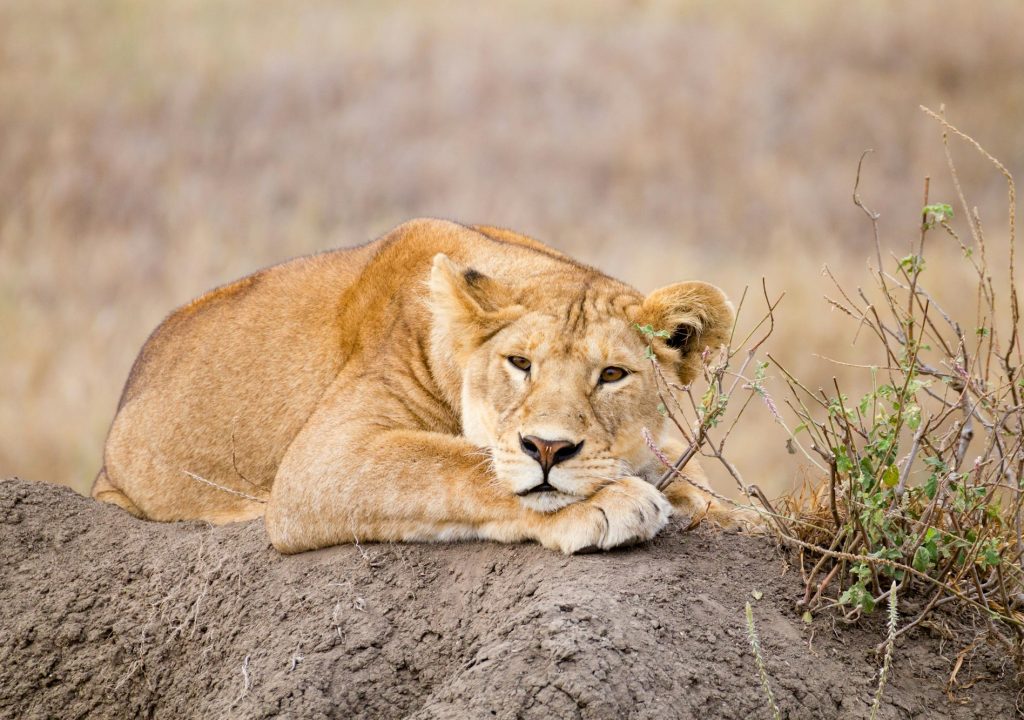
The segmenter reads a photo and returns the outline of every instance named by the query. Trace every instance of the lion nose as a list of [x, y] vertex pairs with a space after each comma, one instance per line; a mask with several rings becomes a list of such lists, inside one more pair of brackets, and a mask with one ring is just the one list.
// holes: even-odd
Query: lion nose
[[541, 465], [545, 478], [552, 467], [577, 455], [583, 446], [583, 441], [576, 443], [564, 440], [546, 440], [532, 435], [520, 436], [520, 442], [522, 450]]

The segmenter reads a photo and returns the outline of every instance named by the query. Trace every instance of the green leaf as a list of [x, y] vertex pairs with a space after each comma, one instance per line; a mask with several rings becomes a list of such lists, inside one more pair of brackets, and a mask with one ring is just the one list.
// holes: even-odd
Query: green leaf
[[865, 590], [859, 604], [865, 613], [872, 613], [875, 607], [875, 601], [871, 593]]
[[634, 323], [634, 327], [642, 333], [646, 337], [649, 339], [653, 337], [665, 338], [669, 338], [671, 335], [667, 330], [657, 330], [650, 324], [641, 325], [637, 323]]
[[997, 523], [1001, 523], [1001, 517], [999, 503], [991, 503], [985, 506], [984, 511], [989, 521]]
[[904, 417], [907, 427], [911, 430], [917, 430], [921, 422], [921, 414], [920, 409], [917, 405], [906, 406]]
[[845, 446], [840, 446], [836, 451], [836, 468], [839, 473], [846, 474], [850, 472], [854, 468], [854, 464], [847, 454]]
[[766, 375], [766, 371], [769, 365], [768, 361], [762, 361], [757, 363], [755, 374], [755, 381], [760, 381], [764, 380]]
[[923, 271], [925, 267], [925, 262], [922, 256], [912, 254], [901, 258], [899, 262], [901, 267], [909, 274], [917, 274]]
[[922, 212], [923, 215], [931, 215], [943, 220], [954, 218], [954, 212], [952, 207], [950, 204], [942, 203], [936, 203], [934, 204], [925, 205]]
[[912, 563], [914, 569], [920, 572], [926, 572], [932, 564], [934, 559], [929, 549], [922, 545], [916, 550]]
[[941, 223], [953, 218], [953, 208], [948, 204], [944, 203], [926, 204], [922, 210], [923, 224], [926, 229], [933, 227], [937, 223]]
[[1001, 561], [1001, 557], [998, 551], [998, 543], [994, 538], [987, 541], [983, 547], [983, 550], [981, 556], [982, 563], [987, 566], [992, 567], [999, 565]]
[[889, 488], [895, 487], [899, 481], [899, 469], [894, 465], [890, 465], [883, 471], [881, 480], [884, 487]]

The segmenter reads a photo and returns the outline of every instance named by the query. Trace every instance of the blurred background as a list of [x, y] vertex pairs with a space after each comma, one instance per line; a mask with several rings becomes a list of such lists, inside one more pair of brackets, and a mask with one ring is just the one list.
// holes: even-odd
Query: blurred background
[[[932, 176], [932, 201], [954, 202], [938, 125], [917, 108], [945, 103], [949, 119], [973, 135], [1019, 176], [1024, 168], [1024, 3], [1014, 1], [619, 2], [584, 0], [515, 3], [354, 1], [250, 2], [239, 0], [0, 0], [0, 475], [60, 482], [86, 493], [99, 464], [104, 437], [133, 358], [149, 333], [170, 310], [212, 287], [292, 256], [367, 241], [406, 219], [424, 215], [505, 226], [537, 237], [646, 291], [680, 279], [708, 279], [737, 299], [745, 286], [786, 293], [768, 349], [814, 388], [852, 371], [815, 356], [862, 360], [873, 351], [851, 346], [857, 326], [826, 306], [825, 263], [852, 286], [871, 284], [865, 263], [874, 253], [870, 223], [850, 200], [858, 158], [869, 147], [860, 194], [881, 216], [882, 240], [900, 257], [918, 233], [924, 176]], [[731, 441], [735, 463], [771, 494], [783, 492], [800, 476], [799, 457], [785, 453], [785, 435], [762, 407], [753, 407]], [[1006, 241], [1006, 183], [990, 166], [961, 143], [953, 148], [970, 204], [978, 206], [994, 248]], [[954, 245], [936, 235], [929, 259], [932, 285], [953, 308], [972, 306], [974, 287]], [[749, 303], [751, 323], [761, 306]]]

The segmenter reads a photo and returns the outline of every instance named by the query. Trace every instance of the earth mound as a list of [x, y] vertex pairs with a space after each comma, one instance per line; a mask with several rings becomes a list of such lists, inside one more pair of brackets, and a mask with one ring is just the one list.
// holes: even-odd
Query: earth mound
[[[880, 662], [872, 649], [883, 637], [878, 625], [836, 629], [827, 617], [806, 625], [793, 605], [802, 592], [799, 574], [767, 539], [671, 528], [646, 547], [567, 558], [538, 547], [488, 544], [343, 546], [286, 558], [270, 548], [260, 521], [220, 527], [197, 523], [147, 523], [58, 486], [8, 479], [0, 483], [0, 716], [26, 718], [144, 717], [345, 718], [770, 718], [747, 639], [743, 603], [752, 601], [773, 691], [784, 718], [867, 718]], [[1012, 668], [988, 650], [979, 649], [959, 673], [974, 683], [951, 698], [943, 690], [955, 652], [922, 630], [897, 644], [879, 718], [1010, 718], [1016, 714]]]

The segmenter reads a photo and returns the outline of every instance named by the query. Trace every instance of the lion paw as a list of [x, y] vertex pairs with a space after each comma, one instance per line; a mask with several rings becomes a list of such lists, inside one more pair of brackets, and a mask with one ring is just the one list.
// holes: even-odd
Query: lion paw
[[732, 532], [741, 532], [754, 533], [763, 532], [767, 529], [764, 515], [755, 510], [744, 508], [735, 508], [710, 513], [708, 519], [713, 523], [719, 526], [724, 530]]
[[666, 498], [648, 482], [636, 477], [624, 477], [608, 485], [586, 501], [568, 507], [556, 514], [556, 525], [551, 536], [542, 539], [543, 544], [568, 554], [592, 551], [596, 549], [604, 550], [645, 541], [654, 537], [667, 523], [672, 513], [672, 506]]

